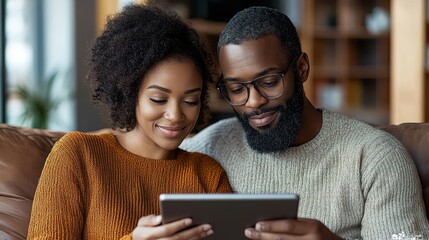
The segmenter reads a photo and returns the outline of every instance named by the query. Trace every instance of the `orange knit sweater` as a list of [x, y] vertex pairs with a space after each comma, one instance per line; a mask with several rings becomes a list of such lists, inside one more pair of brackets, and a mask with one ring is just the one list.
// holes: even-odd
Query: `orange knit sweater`
[[76, 132], [67, 134], [56, 143], [46, 161], [35, 195], [29, 229], [28, 239], [120, 239], [131, 239], [130, 234], [135, 227], [140, 217], [151, 214], [159, 214], [159, 193], [203, 193], [228, 192], [232, 191], [224, 171], [214, 160], [206, 155], [178, 150], [177, 159], [161, 160], [147, 159], [131, 153], [124, 149], [112, 134], [92, 135]]

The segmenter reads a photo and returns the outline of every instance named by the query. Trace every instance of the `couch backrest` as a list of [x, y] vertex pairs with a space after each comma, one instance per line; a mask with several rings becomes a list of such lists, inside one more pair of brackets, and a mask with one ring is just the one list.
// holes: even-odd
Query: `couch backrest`
[[45, 160], [53, 145], [64, 133], [41, 130], [14, 127], [0, 123], [0, 223], [0, 239], [25, 239], [28, 228], [30, 213], [34, 194]]
[[423, 192], [423, 197], [425, 201], [426, 214], [429, 219], [429, 123], [404, 123], [399, 125], [393, 125], [381, 127], [381, 128], [394, 136], [403, 144], [410, 154], [416, 165], [419, 175], [422, 186]]
[[[53, 145], [65, 133], [59, 132], [54, 132], [43, 130], [15, 127], [4, 124], [0, 124], [0, 235], [0, 240], [19, 239], [26, 239], [33, 197], [45, 160]], [[427, 214], [429, 219], [429, 123], [406, 123], [406, 124], [386, 126], [381, 128], [399, 139], [409, 152], [413, 159], [417, 167], [422, 185]], [[102, 133], [110, 130], [103, 130]]]

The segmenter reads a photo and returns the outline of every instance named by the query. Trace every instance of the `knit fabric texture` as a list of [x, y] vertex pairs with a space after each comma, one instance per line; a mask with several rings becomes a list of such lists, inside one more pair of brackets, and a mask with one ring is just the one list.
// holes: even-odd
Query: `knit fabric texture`
[[219, 121], [191, 138], [185, 140], [180, 147], [187, 150], [205, 153], [216, 159], [226, 171], [234, 191], [241, 193], [295, 193], [300, 194], [299, 217], [319, 220], [337, 235], [351, 239], [391, 239], [392, 235], [403, 232], [423, 235], [423, 239], [429, 239], [429, 226], [425, 214], [420, 183], [415, 165], [404, 147], [392, 136], [385, 132], [357, 120], [322, 109], [323, 123], [320, 132], [311, 140], [305, 144], [275, 153], [259, 153], [251, 149], [247, 144], [245, 134], [238, 120], [234, 118]]
[[46, 161], [35, 195], [29, 229], [28, 239], [121, 239], [131, 239], [130, 233], [137, 225], [138, 219], [146, 215], [160, 213], [159, 202], [159, 195], [163, 193], [201, 193], [232, 192], [225, 173], [218, 163], [206, 155], [198, 153], [190, 153], [179, 149], [176, 159], [161, 160], [149, 159], [133, 154], [122, 147], [117, 141], [114, 135], [109, 134], [91, 135], [78, 132], [73, 132], [67, 134], [56, 143]]

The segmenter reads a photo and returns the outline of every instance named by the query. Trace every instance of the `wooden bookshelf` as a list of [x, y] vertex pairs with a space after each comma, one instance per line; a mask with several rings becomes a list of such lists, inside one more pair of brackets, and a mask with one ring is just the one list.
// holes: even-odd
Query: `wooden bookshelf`
[[307, 52], [309, 56], [311, 67], [310, 77], [306, 84], [307, 95], [316, 106], [343, 113], [375, 125], [387, 124], [389, 120], [389, 90], [390, 68], [390, 30], [386, 29], [376, 33], [368, 31], [365, 21], [366, 16], [376, 7], [382, 8], [385, 12], [389, 13], [390, 7], [390, 0], [304, 0], [302, 8], [302, 26], [299, 32], [301, 36], [303, 51]]

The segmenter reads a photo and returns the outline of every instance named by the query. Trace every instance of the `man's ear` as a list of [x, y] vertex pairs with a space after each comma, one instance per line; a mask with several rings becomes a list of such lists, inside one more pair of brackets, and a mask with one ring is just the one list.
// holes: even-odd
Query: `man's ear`
[[296, 63], [296, 67], [297, 73], [299, 77], [301, 82], [304, 83], [308, 78], [310, 70], [310, 66], [308, 56], [304, 51], [298, 58]]

